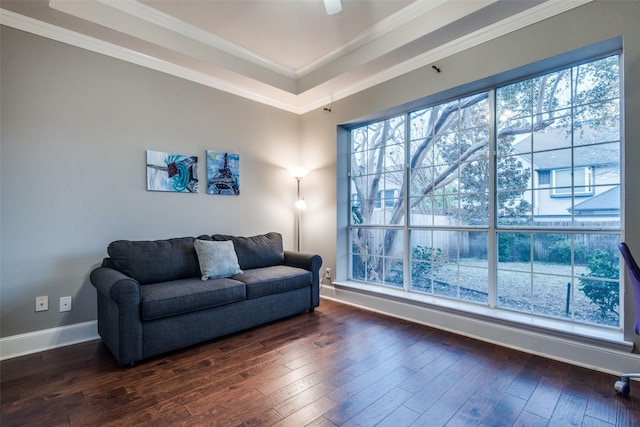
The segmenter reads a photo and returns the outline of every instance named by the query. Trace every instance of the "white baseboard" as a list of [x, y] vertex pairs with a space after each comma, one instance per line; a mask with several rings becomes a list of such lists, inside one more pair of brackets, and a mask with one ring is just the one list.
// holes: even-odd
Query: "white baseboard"
[[100, 338], [97, 331], [97, 321], [86, 322], [16, 335], [0, 338], [0, 360], [3, 360], [69, 345], [94, 340]]
[[617, 345], [610, 343], [596, 344], [566, 337], [550, 334], [546, 334], [542, 331], [523, 328], [494, 321], [468, 317], [463, 314], [409, 302], [390, 299], [343, 287], [324, 285], [321, 292], [321, 297], [416, 323], [421, 324], [487, 342], [583, 367], [619, 376], [622, 372], [637, 372], [640, 365], [640, 354], [631, 353], [632, 343]]

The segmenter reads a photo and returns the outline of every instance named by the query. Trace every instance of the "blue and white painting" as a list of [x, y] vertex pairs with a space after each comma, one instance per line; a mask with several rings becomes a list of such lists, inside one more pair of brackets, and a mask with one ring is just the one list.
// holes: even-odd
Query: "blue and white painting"
[[193, 156], [155, 151], [146, 151], [147, 175], [147, 191], [180, 192], [197, 193], [199, 188], [198, 184], [197, 169], [197, 165], [198, 161], [197, 156]]
[[240, 195], [240, 171], [239, 164], [240, 158], [238, 154], [234, 154], [223, 152], [218, 152], [206, 150], [207, 166], [207, 193], [215, 195]]

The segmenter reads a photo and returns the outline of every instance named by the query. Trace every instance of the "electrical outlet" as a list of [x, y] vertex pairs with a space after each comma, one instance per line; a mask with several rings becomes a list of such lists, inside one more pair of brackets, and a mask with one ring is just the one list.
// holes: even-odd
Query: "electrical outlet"
[[331, 270], [330, 268], [326, 268], [325, 271], [325, 278], [329, 280], [331, 280]]
[[59, 306], [59, 311], [62, 312], [66, 312], [71, 311], [72, 307], [72, 297], [70, 296], [66, 296], [64, 297], [60, 297]]
[[37, 296], [35, 300], [35, 310], [36, 312], [43, 311], [47, 311], [48, 309], [48, 296]]

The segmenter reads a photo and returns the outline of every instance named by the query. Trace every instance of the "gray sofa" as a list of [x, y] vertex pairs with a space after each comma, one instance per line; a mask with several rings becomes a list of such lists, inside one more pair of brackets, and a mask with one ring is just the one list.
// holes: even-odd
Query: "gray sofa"
[[[131, 241], [121, 240], [110, 243], [107, 251], [109, 256], [104, 259], [102, 265], [91, 272], [90, 279], [97, 290], [98, 310], [98, 332], [120, 365], [129, 365], [146, 358], [229, 334], [306, 311], [313, 311], [319, 304], [319, 272], [322, 261], [320, 256], [283, 250], [282, 237], [279, 233], [268, 233], [263, 235], [248, 237], [220, 235], [188, 237], [151, 241]], [[203, 260], [200, 246], [211, 247], [210, 255], [224, 262], [237, 257], [236, 271], [230, 277], [204, 278], [203, 266], [211, 261]], [[234, 253], [215, 252], [217, 242], [226, 247], [233, 241]], [[200, 240], [198, 253], [195, 248], [196, 239]]]

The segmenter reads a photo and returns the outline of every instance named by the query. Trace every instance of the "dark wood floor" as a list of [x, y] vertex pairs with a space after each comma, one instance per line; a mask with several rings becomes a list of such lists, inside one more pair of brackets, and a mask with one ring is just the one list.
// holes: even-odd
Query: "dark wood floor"
[[105, 426], [109, 425], [192, 426], [337, 426], [539, 426], [640, 426], [640, 384], [633, 382], [630, 397], [622, 398], [612, 390], [616, 377], [462, 337], [322, 299], [316, 313], [304, 314], [222, 339], [145, 361], [129, 369], [119, 368], [100, 340], [3, 361], [0, 365], [1, 377], [2, 426]]

